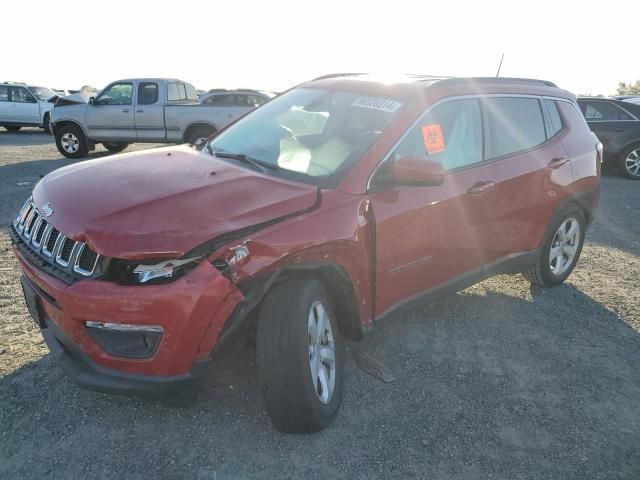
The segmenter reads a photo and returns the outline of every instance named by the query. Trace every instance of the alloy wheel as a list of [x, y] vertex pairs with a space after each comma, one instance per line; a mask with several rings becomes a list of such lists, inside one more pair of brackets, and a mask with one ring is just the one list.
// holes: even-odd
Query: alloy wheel
[[79, 148], [79, 140], [77, 136], [70, 132], [66, 132], [68, 133], [63, 134], [61, 138], [61, 145], [64, 150], [69, 153], [76, 153]]
[[625, 168], [630, 175], [635, 176], [640, 176], [640, 147], [630, 152], [627, 156], [625, 160]]
[[308, 340], [309, 360], [311, 376], [316, 394], [321, 403], [328, 404], [331, 400], [335, 387], [336, 377], [335, 344], [330, 320], [327, 311], [321, 301], [316, 301], [311, 304], [308, 316]]
[[552, 273], [557, 276], [564, 274], [573, 265], [578, 250], [579, 244], [581, 238], [580, 225], [577, 219], [572, 217], [565, 220], [556, 231], [552, 241], [549, 256], [549, 263]]

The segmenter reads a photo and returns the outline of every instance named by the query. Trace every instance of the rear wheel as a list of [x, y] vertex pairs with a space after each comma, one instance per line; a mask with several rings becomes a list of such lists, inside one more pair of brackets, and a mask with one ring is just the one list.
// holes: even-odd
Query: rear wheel
[[4, 128], [9, 131], [12, 132], [16, 132], [18, 131], [23, 127], [19, 126], [5, 126]]
[[259, 379], [266, 409], [277, 428], [288, 433], [303, 433], [321, 430], [330, 424], [338, 410], [342, 397], [342, 383], [343, 347], [332, 305], [322, 284], [315, 279], [303, 280], [290, 280], [274, 287], [263, 303], [258, 324], [256, 353]]
[[640, 145], [635, 145], [625, 150], [621, 158], [621, 164], [620, 166], [623, 174], [628, 178], [636, 180], [640, 180]]
[[578, 261], [583, 246], [585, 231], [585, 218], [580, 208], [572, 204], [568, 204], [561, 208], [555, 215], [540, 252], [540, 256], [534, 265], [523, 274], [532, 284], [547, 287], [559, 286], [570, 274]]
[[193, 145], [199, 145], [207, 140], [208, 137], [217, 131], [214, 126], [197, 126], [199, 127], [194, 127], [188, 131], [185, 137], [186, 142]]
[[85, 157], [88, 152], [86, 138], [82, 130], [78, 126], [71, 124], [67, 125], [64, 125], [57, 129], [55, 137], [56, 139], [56, 145], [60, 153], [69, 158], [75, 159]]
[[129, 145], [130, 144], [125, 143], [107, 142], [103, 142], [102, 145], [108, 150], [115, 153], [120, 152], [126, 149]]

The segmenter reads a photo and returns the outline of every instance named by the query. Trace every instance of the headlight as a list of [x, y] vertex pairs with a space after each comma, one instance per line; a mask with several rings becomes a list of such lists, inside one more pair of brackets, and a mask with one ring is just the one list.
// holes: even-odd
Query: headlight
[[181, 267], [197, 261], [200, 257], [194, 257], [194, 258], [170, 260], [161, 261], [155, 264], [140, 264], [133, 269], [133, 274], [137, 276], [137, 281], [140, 283], [146, 283], [152, 280], [160, 278], [172, 278], [179, 272]]

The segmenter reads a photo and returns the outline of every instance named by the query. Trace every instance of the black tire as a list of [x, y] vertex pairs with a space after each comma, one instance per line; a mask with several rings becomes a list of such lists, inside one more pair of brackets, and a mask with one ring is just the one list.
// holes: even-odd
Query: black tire
[[215, 127], [211, 126], [200, 126], [189, 129], [185, 135], [185, 141], [192, 145], [198, 145], [201, 139], [205, 139], [217, 131]]
[[102, 145], [108, 150], [115, 153], [120, 152], [126, 149], [129, 145], [130, 144], [125, 143], [107, 142], [103, 142]]
[[18, 131], [23, 127], [19, 126], [5, 126], [4, 128], [9, 131], [12, 132], [16, 132]]
[[[333, 308], [322, 284], [315, 279], [303, 280], [298, 279], [287, 281], [275, 286], [267, 295], [261, 308], [257, 331], [256, 353], [258, 376], [266, 409], [276, 427], [285, 433], [306, 433], [322, 430], [330, 424], [337, 412], [342, 399], [344, 350]], [[312, 380], [310, 361], [311, 351], [308, 323], [312, 307], [321, 302], [327, 314], [333, 336], [335, 365], [335, 384], [332, 395], [328, 396], [326, 403], [320, 402], [320, 384]], [[317, 363], [327, 372], [323, 363]]]
[[45, 113], [43, 120], [43, 129], [45, 133], [51, 134], [50, 121], [50, 115], [47, 111], [47, 113]]
[[[76, 159], [85, 157], [88, 153], [88, 150], [86, 138], [81, 128], [72, 124], [64, 125], [56, 129], [55, 137], [58, 150], [63, 155], [68, 158]], [[73, 143], [77, 149], [73, 150], [70, 146], [67, 150], [63, 144], [63, 138], [65, 142], [71, 141], [71, 137], [77, 139], [77, 143]], [[66, 135], [71, 135], [70, 139], [66, 140]]]
[[630, 155], [634, 154], [636, 157], [636, 161], [640, 161], [640, 144], [634, 144], [627, 148], [620, 157], [618, 167], [621, 173], [627, 178], [635, 180], [640, 180], [640, 167], [633, 166], [631, 172], [627, 167], [627, 159]]
[[[523, 275], [534, 285], [545, 287], [553, 287], [562, 283], [571, 273], [579, 259], [583, 245], [586, 227], [585, 217], [581, 209], [575, 204], [570, 203], [562, 206], [553, 217], [548, 231], [545, 237], [538, 259]], [[552, 267], [552, 262], [550, 259], [551, 247], [556, 245], [557, 239], [556, 235], [562, 224], [571, 219], [576, 219], [580, 229], [579, 234], [576, 239], [577, 247], [572, 262], [567, 269], [558, 274], [554, 273]]]

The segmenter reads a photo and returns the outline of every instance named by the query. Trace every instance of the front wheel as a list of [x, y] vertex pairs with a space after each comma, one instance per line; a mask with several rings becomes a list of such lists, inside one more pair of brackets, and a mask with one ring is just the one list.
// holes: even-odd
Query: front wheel
[[620, 166], [623, 174], [628, 178], [636, 180], [640, 180], [640, 145], [635, 145], [625, 150], [621, 158], [622, 161]]
[[65, 157], [75, 159], [81, 158], [86, 156], [88, 152], [86, 138], [82, 130], [77, 125], [64, 125], [57, 129], [55, 137], [56, 139], [56, 145], [60, 153], [64, 155]]
[[537, 260], [523, 275], [533, 284], [545, 287], [552, 287], [561, 284], [571, 273], [578, 261], [583, 245], [586, 226], [584, 215], [579, 207], [570, 203], [561, 208], [554, 216]]
[[261, 310], [258, 324], [256, 352], [258, 374], [266, 409], [276, 427], [285, 433], [306, 433], [324, 429], [331, 423], [340, 405], [342, 397], [342, 385], [343, 347], [332, 304], [322, 284], [315, 279], [303, 280], [291, 280], [275, 286], [265, 299]]
[[108, 151], [116, 153], [125, 150], [128, 146], [130, 144], [125, 143], [107, 142], [103, 142], [102, 144]]

